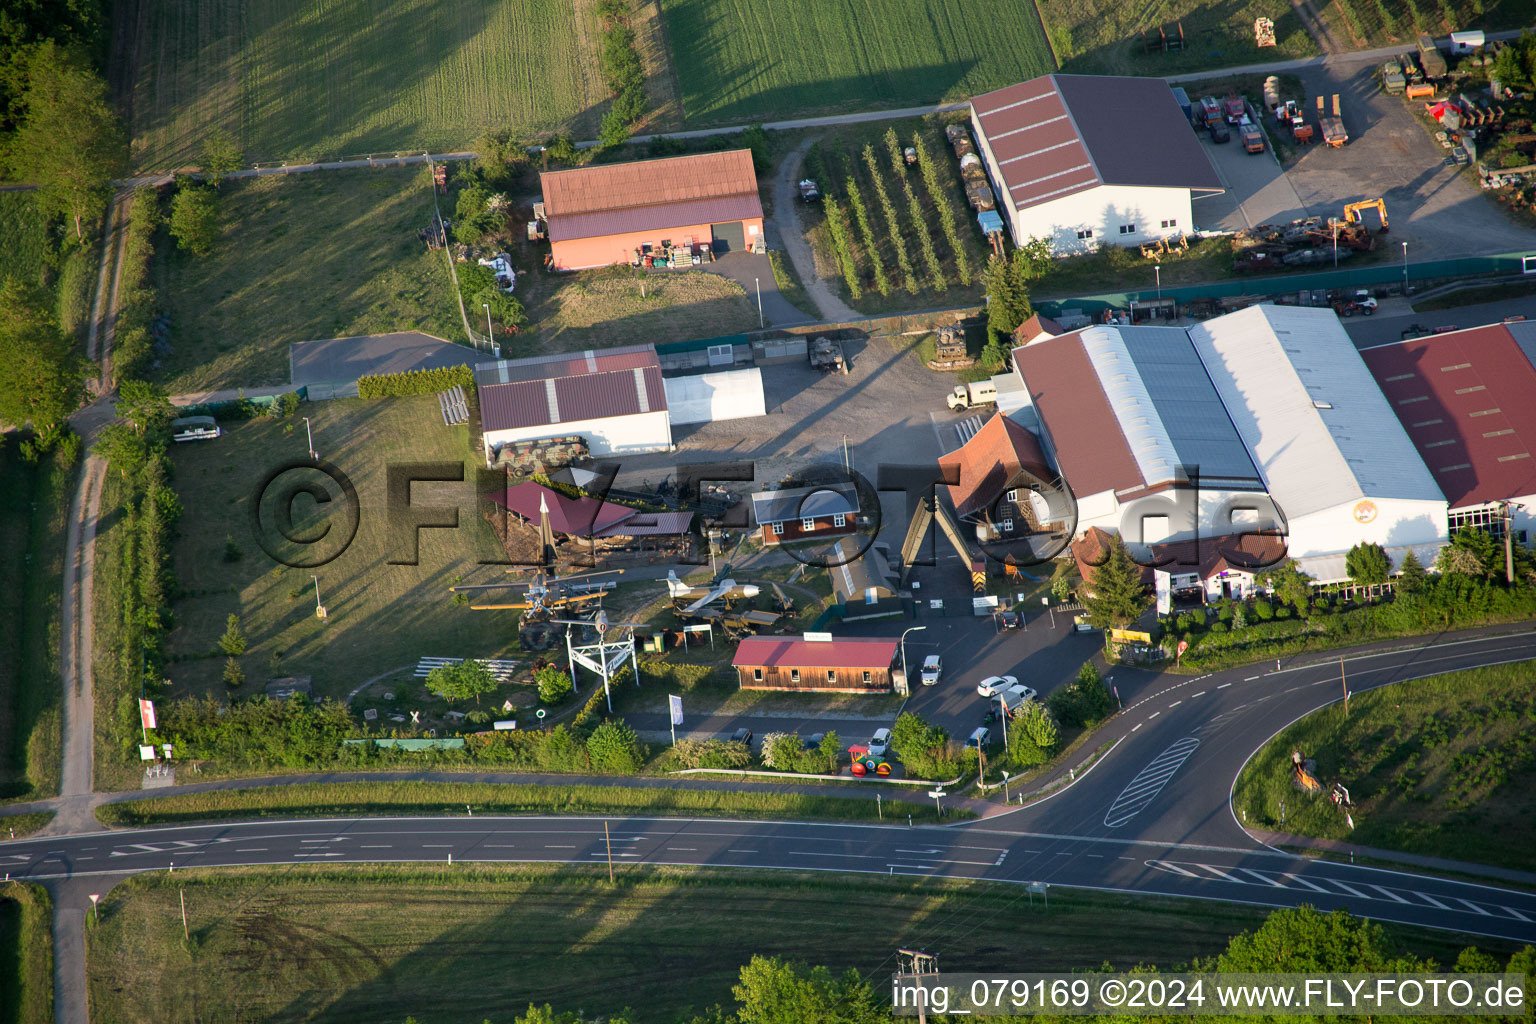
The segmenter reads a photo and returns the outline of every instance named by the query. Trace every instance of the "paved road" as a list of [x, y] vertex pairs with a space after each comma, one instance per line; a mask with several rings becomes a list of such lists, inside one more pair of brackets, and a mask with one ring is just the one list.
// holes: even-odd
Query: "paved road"
[[1342, 321], [1346, 331], [1359, 349], [1398, 342], [1404, 329], [1416, 324], [1431, 329], [1445, 324], [1466, 328], [1498, 322], [1507, 316], [1522, 315], [1536, 320], [1536, 296], [1523, 296], [1490, 303], [1460, 307], [1454, 309], [1422, 312], [1400, 311], [1400, 307], [1389, 310], [1384, 308], [1372, 317], [1354, 317]]

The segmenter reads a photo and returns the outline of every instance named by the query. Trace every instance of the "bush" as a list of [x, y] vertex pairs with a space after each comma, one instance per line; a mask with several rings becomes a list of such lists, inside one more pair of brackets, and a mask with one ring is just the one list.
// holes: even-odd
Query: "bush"
[[245, 675], [237, 658], [229, 657], [226, 661], [223, 672], [223, 681], [227, 688], [233, 690], [241, 686], [245, 681]]
[[437, 393], [459, 385], [471, 392], [474, 387], [474, 376], [472, 368], [467, 365], [425, 369], [385, 375], [367, 375], [358, 379], [359, 397], [364, 398], [395, 397]]
[[714, 740], [699, 741], [685, 739], [677, 741], [669, 753], [670, 761], [681, 768], [705, 768], [746, 769], [752, 764], [752, 755], [746, 744], [734, 741]]
[[1225, 622], [1218, 621], [1210, 626], [1210, 632], [1219, 634], [1226, 633], [1228, 628]]
[[233, 657], [244, 654], [247, 648], [247, 639], [240, 627], [240, 620], [237, 614], [231, 613], [227, 619], [226, 629], [219, 639], [218, 644], [220, 650], [228, 656]]
[[645, 752], [634, 730], [621, 720], [609, 720], [599, 725], [587, 740], [587, 752], [592, 768], [598, 771], [614, 774], [633, 774], [638, 771], [645, 757]]
[[1271, 620], [1275, 614], [1274, 606], [1268, 601], [1263, 599], [1258, 599], [1253, 602], [1253, 611], [1256, 618], [1261, 622]]
[[947, 731], [940, 727], [930, 725], [913, 713], [905, 712], [896, 719], [892, 732], [891, 750], [913, 778], [940, 781], [949, 780], [960, 772], [961, 749], [950, 741]]
[[1282, 620], [1290, 618], [1292, 610], [1289, 606], [1281, 605], [1273, 609], [1274, 618]]
[[227, 534], [222, 560], [226, 563], [235, 563], [240, 561], [243, 557], [243, 551], [235, 541], [232, 535]]
[[[569, 675], [554, 666], [547, 666], [538, 670], [535, 675], [540, 701], [547, 704], [556, 704], [562, 701], [572, 693], [573, 685]], [[600, 696], [603, 691], [599, 688], [593, 696]]]
[[1084, 726], [1092, 727], [1111, 715], [1117, 709], [1118, 701], [1104, 684], [1096, 667], [1090, 661], [1081, 667], [1074, 682], [1052, 694], [1045, 704], [1060, 723], [1071, 727]]

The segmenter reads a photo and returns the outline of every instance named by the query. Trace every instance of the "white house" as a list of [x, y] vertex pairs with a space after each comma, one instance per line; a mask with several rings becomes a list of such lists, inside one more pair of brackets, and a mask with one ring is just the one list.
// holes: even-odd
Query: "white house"
[[1222, 182], [1164, 79], [1053, 74], [978, 96], [971, 100], [971, 119], [982, 157], [999, 199], [999, 209], [1017, 245], [1033, 237], [1050, 240], [1057, 255], [1091, 251], [1106, 243], [1126, 246], [1194, 230], [1193, 198], [1224, 192]]
[[485, 447], [490, 451], [512, 442], [574, 436], [584, 436], [593, 455], [666, 451], [672, 444], [666, 390], [654, 346], [645, 345], [481, 363], [475, 369]]

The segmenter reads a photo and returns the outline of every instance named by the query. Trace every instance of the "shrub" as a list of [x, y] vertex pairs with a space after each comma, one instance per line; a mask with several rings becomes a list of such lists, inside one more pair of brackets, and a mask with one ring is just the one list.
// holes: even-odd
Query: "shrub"
[[1210, 630], [1213, 633], [1222, 634], [1227, 632], [1227, 625], [1223, 622], [1219, 621], [1211, 625]]
[[1288, 606], [1282, 605], [1274, 608], [1274, 617], [1277, 619], [1288, 619], [1292, 613], [1292, 609]]
[[395, 397], [437, 393], [459, 385], [470, 391], [474, 386], [474, 376], [472, 368], [467, 365], [425, 369], [385, 375], [369, 375], [361, 377], [358, 382], [359, 398]]
[[714, 740], [699, 741], [685, 739], [677, 741], [669, 753], [670, 760], [680, 768], [711, 768], [744, 769], [752, 764], [752, 755], [746, 744], [734, 741]]
[[644, 751], [634, 730], [621, 720], [609, 720], [599, 725], [587, 740], [587, 752], [592, 768], [598, 771], [615, 774], [633, 774], [638, 771], [644, 759]]
[[829, 197], [824, 201], [825, 222], [832, 245], [834, 257], [842, 273], [851, 298], [857, 300], [862, 294], [853, 253], [851, 235], [845, 213], [835, 200]]
[[[540, 701], [547, 704], [558, 704], [573, 692], [573, 683], [567, 674], [554, 666], [547, 666], [538, 670], [535, 675]], [[594, 697], [602, 696], [602, 689], [595, 691]]]
[[227, 534], [222, 560], [226, 563], [235, 563], [240, 561], [243, 557], [243, 551], [235, 541], [232, 535]]
[[245, 675], [237, 658], [229, 657], [226, 661], [223, 672], [223, 681], [227, 688], [233, 690], [241, 686], [245, 681]]
[[1105, 686], [1096, 667], [1090, 662], [1081, 666], [1076, 679], [1066, 687], [1059, 689], [1047, 699], [1046, 705], [1058, 721], [1067, 726], [1092, 726], [1106, 718], [1116, 710], [1117, 702], [1110, 690]]
[[219, 649], [228, 656], [233, 657], [244, 654], [247, 648], [248, 641], [240, 626], [240, 620], [237, 614], [232, 613], [227, 617], [226, 629], [218, 641]]
[[1263, 599], [1256, 599], [1253, 604], [1253, 611], [1257, 619], [1262, 622], [1271, 620], [1274, 616], [1275, 612], [1274, 606], [1268, 601]]
[[803, 749], [803, 742], [797, 733], [767, 733], [762, 738], [762, 761], [766, 767], [780, 771], [795, 771], [798, 760]]

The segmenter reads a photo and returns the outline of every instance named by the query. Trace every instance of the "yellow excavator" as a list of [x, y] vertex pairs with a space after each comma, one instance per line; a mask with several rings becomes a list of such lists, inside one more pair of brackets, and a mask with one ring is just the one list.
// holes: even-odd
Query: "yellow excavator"
[[1379, 198], [1348, 204], [1344, 208], [1344, 218], [1347, 223], [1361, 223], [1363, 213], [1368, 210], [1375, 209], [1380, 217], [1381, 227], [1381, 233], [1387, 233], [1389, 225], [1384, 199]]

